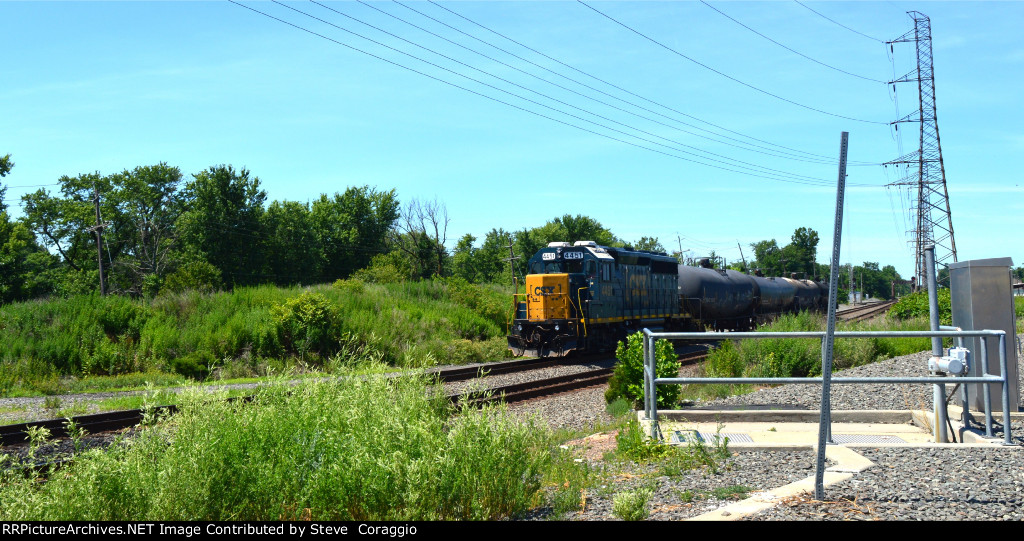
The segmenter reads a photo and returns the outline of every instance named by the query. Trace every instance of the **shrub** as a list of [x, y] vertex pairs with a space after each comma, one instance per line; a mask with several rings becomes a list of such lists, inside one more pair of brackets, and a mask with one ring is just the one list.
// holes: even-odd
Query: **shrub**
[[[642, 332], [636, 332], [628, 337], [626, 342], [619, 342], [616, 351], [617, 363], [605, 394], [606, 401], [610, 403], [620, 396], [639, 404], [643, 402], [643, 343], [644, 337]], [[678, 377], [680, 363], [672, 345], [668, 340], [657, 340], [655, 346], [656, 376], [661, 378]], [[670, 408], [678, 403], [681, 390], [678, 385], [662, 385], [657, 387], [657, 407], [662, 408]]]
[[162, 285], [161, 291], [180, 293], [187, 290], [193, 290], [208, 293], [220, 289], [222, 285], [221, 271], [206, 261], [197, 260], [184, 263], [173, 272], [167, 276]]
[[704, 365], [707, 377], [717, 377], [721, 378], [730, 377], [739, 377], [743, 376], [745, 364], [734, 341], [730, 340], [723, 340], [718, 347], [710, 351]]
[[353, 272], [352, 279], [358, 280], [369, 283], [377, 283], [382, 284], [402, 282], [408, 280], [412, 273], [412, 268], [402, 256], [394, 251], [386, 254], [378, 254], [371, 259], [369, 266]]
[[336, 348], [337, 340], [339, 335], [340, 319], [337, 309], [323, 294], [307, 291], [296, 297], [292, 298], [277, 306], [273, 310], [276, 320], [280, 326], [283, 340], [286, 347], [304, 357], [307, 352], [328, 353], [330, 348]]
[[[889, 309], [889, 316], [895, 319], [902, 320], [917, 318], [928, 319], [930, 314], [928, 291], [922, 290], [902, 298]], [[937, 296], [941, 325], [952, 325], [951, 293], [949, 288], [938, 289]]]
[[653, 494], [653, 489], [649, 487], [642, 487], [631, 491], [622, 492], [617, 494], [613, 497], [613, 514], [625, 521], [636, 521], [645, 520], [649, 515], [648, 503]]

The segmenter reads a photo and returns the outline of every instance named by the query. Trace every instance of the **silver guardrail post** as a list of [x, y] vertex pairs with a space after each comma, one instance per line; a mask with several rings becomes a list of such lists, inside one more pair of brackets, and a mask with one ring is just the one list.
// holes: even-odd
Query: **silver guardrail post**
[[1011, 421], [1009, 407], [1010, 402], [1009, 395], [1009, 375], [1006, 356], [1006, 336], [1004, 331], [999, 337], [999, 358], [1002, 381], [1002, 401], [1003, 423], [1004, 445], [1012, 445], [1011, 436]]
[[[993, 418], [991, 406], [991, 391], [989, 385], [983, 385], [982, 388], [985, 412], [985, 432], [987, 438], [993, 438]], [[980, 345], [980, 352], [979, 363], [980, 373], [982, 376], [986, 375], [985, 362], [987, 358], [987, 337], [982, 337], [977, 341]]]
[[[930, 330], [938, 332], [940, 325], [940, 319], [937, 295], [937, 283], [935, 271], [934, 245], [924, 247], [926, 274], [926, 280], [928, 291]], [[941, 384], [934, 384], [933, 389], [933, 415], [934, 419], [933, 434], [937, 443], [948, 443], [948, 438], [946, 428], [948, 414], [945, 401], [945, 386]], [[942, 337], [932, 337], [932, 362], [943, 357], [943, 350]], [[934, 377], [942, 377], [946, 375], [942, 372], [935, 370], [931, 372]]]

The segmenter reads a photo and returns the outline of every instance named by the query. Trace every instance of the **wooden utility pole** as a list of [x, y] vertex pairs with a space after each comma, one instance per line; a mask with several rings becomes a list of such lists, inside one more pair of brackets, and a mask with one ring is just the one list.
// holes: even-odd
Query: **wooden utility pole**
[[518, 283], [517, 276], [515, 272], [514, 262], [520, 258], [514, 255], [513, 245], [511, 236], [509, 236], [509, 245], [506, 247], [509, 249], [510, 257], [505, 259], [509, 262], [515, 289], [515, 292], [518, 293]]
[[102, 259], [102, 231], [105, 225], [101, 222], [100, 207], [100, 202], [98, 190], [94, 182], [94, 202], [96, 217], [96, 225], [90, 229], [94, 231], [96, 235], [97, 242], [99, 275], [101, 295], [106, 295], [106, 290], [104, 272], [104, 267]]

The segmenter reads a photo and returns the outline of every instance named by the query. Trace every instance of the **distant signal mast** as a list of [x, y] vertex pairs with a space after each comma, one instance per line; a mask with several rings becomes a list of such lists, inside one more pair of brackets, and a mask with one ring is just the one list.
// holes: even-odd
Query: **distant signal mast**
[[907, 174], [889, 186], [904, 186], [917, 191], [910, 208], [916, 219], [913, 239], [916, 262], [915, 273], [918, 285], [925, 284], [925, 270], [924, 249], [929, 245], [935, 245], [935, 261], [939, 264], [957, 261], [957, 256], [937, 121], [930, 18], [920, 12], [912, 11], [907, 13], [914, 21], [914, 29], [887, 43], [892, 47], [893, 43], [915, 42], [917, 57], [917, 68], [906, 75], [889, 83], [918, 82], [920, 109], [892, 123], [896, 125], [903, 123], [919, 123], [919, 149], [887, 163], [885, 165], [907, 165]]

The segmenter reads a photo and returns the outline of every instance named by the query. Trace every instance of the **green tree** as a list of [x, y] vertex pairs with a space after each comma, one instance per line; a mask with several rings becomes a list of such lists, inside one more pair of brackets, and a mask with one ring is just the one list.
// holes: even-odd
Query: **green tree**
[[265, 277], [260, 271], [263, 267], [264, 255], [261, 249], [262, 239], [260, 227], [266, 193], [260, 187], [259, 179], [244, 168], [236, 172], [231, 165], [219, 165], [193, 175], [193, 180], [188, 182], [183, 191], [183, 205], [188, 209], [178, 217], [177, 225], [184, 250], [193, 254], [191, 258], [207, 261], [220, 271], [226, 283], [233, 286], [259, 283]]
[[342, 193], [335, 193], [333, 197], [323, 195], [311, 205], [310, 217], [319, 253], [320, 281], [327, 282], [350, 276], [356, 270], [367, 267], [374, 256], [389, 251], [388, 236], [399, 216], [399, 204], [394, 190], [378, 191], [365, 185], [361, 187], [349, 187]]
[[110, 209], [104, 216], [110, 219], [112, 226], [104, 229], [105, 248], [110, 252], [115, 280], [121, 284], [120, 289], [135, 294], [153, 294], [174, 265], [174, 252], [178, 247], [175, 223], [182, 209], [180, 189], [182, 178], [179, 168], [160, 163], [153, 166], [143, 166], [108, 177], [110, 191], [106, 197]]
[[[26, 300], [35, 296], [50, 293], [53, 287], [48, 278], [57, 264], [57, 260], [38, 244], [30, 229], [25, 223], [12, 221], [6, 211], [7, 205], [1, 202], [6, 190], [5, 186], [0, 189], [0, 302], [6, 303], [15, 301]], [[9, 174], [15, 164], [10, 161], [10, 154], [0, 157], [0, 178]]]
[[812, 229], [804, 227], [797, 228], [791, 238], [791, 243], [782, 249], [783, 257], [786, 261], [785, 266], [788, 272], [808, 273], [808, 278], [813, 278], [816, 261], [816, 251], [819, 240], [818, 233]]
[[613, 234], [596, 220], [587, 216], [579, 215], [574, 216], [567, 214], [560, 218], [556, 218], [547, 225], [560, 227], [564, 234], [563, 239], [551, 239], [551, 241], [558, 240], [563, 240], [571, 244], [577, 241], [586, 240], [594, 241], [599, 245], [610, 246], [622, 244]]
[[665, 248], [659, 241], [658, 237], [651, 237], [643, 236], [631, 246], [638, 250], [644, 250], [654, 252], [666, 252]]
[[753, 268], [760, 268], [765, 275], [777, 275], [781, 274], [783, 266], [781, 260], [783, 258], [782, 253], [774, 239], [756, 242], [750, 245], [754, 252], [755, 260], [752, 264]]
[[302, 284], [312, 284], [320, 279], [324, 261], [319, 249], [317, 232], [313, 227], [309, 204], [290, 201], [274, 201], [267, 208], [261, 218], [261, 227], [264, 243], [263, 249], [266, 256], [265, 274], [279, 285]]
[[[94, 172], [73, 177], [63, 175], [59, 180], [62, 196], [51, 194], [43, 188], [22, 197], [25, 224], [41, 239], [44, 246], [59, 253], [63, 264], [76, 273], [91, 271], [98, 268], [95, 235], [89, 229], [95, 225], [95, 211], [92, 199], [94, 187], [102, 192], [109, 192], [109, 180]], [[112, 210], [110, 202], [101, 200], [105, 207], [101, 206], [101, 211], [106, 210], [108, 216]]]
[[477, 248], [472, 245], [476, 238], [466, 234], [458, 243], [452, 257], [453, 275], [465, 279], [471, 283], [512, 283], [510, 267], [507, 260], [510, 235], [500, 228], [494, 229], [487, 233], [481, 246]]
[[471, 283], [476, 283], [478, 280], [478, 269], [477, 254], [478, 250], [473, 245], [477, 238], [470, 234], [467, 234], [462, 237], [458, 241], [452, 255], [452, 272], [453, 276], [461, 278]]

